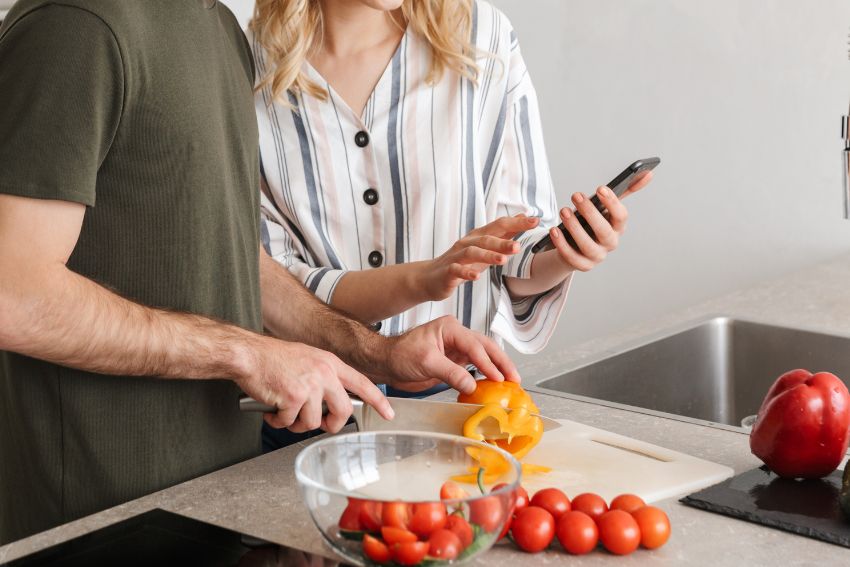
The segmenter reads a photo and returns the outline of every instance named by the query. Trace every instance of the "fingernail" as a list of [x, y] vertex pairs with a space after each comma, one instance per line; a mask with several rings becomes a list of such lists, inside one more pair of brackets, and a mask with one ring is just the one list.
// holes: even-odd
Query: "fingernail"
[[565, 207], [561, 211], [562, 216], [565, 218], [569, 218], [571, 214], [571, 210], [570, 209]]
[[389, 413], [390, 419], [393, 419], [395, 417], [395, 413], [393, 408], [391, 407], [393, 406], [388, 406], [389, 408], [388, 415]]
[[574, 202], [578, 204], [584, 202], [585, 199], [583, 194], [579, 193], [576, 193], [573, 198]]
[[609, 195], [606, 191], [607, 188], [604, 186], [602, 186], [598, 188], [596, 194], [600, 197], [606, 197]]
[[556, 228], [552, 228], [550, 231], [550, 237], [553, 239], [557, 239], [561, 237], [560, 232], [561, 231]]

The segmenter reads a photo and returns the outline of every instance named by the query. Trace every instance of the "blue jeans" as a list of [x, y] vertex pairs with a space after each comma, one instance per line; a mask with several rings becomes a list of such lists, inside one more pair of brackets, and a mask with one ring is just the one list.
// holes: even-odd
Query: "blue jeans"
[[[277, 429], [273, 428], [264, 422], [262, 428], [262, 446], [263, 454], [319, 435], [324, 432], [319, 429], [303, 433], [294, 433], [286, 429]], [[413, 393], [399, 390], [386, 386], [381, 386], [381, 389], [385, 392], [387, 396], [403, 398], [421, 398], [429, 396], [445, 390], [449, 388], [446, 384], [442, 384], [427, 390]]]

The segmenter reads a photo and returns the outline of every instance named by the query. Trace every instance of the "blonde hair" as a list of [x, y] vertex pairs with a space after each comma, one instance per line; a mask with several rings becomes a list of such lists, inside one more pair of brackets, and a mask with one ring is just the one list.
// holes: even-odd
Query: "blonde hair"
[[[257, 0], [253, 18], [248, 26], [264, 50], [269, 66], [256, 89], [270, 87], [273, 99], [288, 105], [285, 95], [287, 90], [306, 92], [324, 101], [329, 96], [325, 89], [307, 77], [302, 71], [303, 61], [322, 44], [323, 24], [320, 0]], [[451, 71], [474, 82], [478, 80], [479, 70], [475, 59], [480, 53], [471, 42], [473, 0], [404, 0], [401, 7], [402, 15], [408, 26], [428, 42], [432, 51], [432, 63], [426, 80], [432, 84], [440, 80], [444, 72]]]

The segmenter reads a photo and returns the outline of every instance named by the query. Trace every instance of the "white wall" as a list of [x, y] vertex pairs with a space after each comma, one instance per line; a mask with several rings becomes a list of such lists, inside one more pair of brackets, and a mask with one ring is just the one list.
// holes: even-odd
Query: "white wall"
[[[610, 179], [632, 160], [658, 154], [662, 159], [654, 184], [628, 201], [632, 220], [620, 247], [600, 268], [576, 278], [564, 317], [549, 349], [556, 349], [657, 316], [671, 310], [850, 251], [850, 222], [842, 219], [839, 119], [850, 101], [850, 63], [847, 58], [850, 1], [831, 0], [493, 0], [512, 19], [540, 97], [553, 176], [563, 204], [574, 190], [590, 191]], [[228, 0], [245, 21], [250, 13], [250, 0]]]
[[645, 192], [629, 199], [630, 224], [620, 248], [593, 272], [577, 277], [557, 334], [548, 348], [556, 349], [657, 316], [674, 309], [850, 251], [850, 222], [842, 219], [840, 115], [846, 112], [850, 95], [850, 65], [847, 54], [850, 3], [845, 0], [567, 0], [495, 0], [513, 21], [540, 97], [553, 176], [562, 202], [575, 190], [587, 191], [611, 178], [632, 159], [658, 154], [663, 159], [655, 181]]

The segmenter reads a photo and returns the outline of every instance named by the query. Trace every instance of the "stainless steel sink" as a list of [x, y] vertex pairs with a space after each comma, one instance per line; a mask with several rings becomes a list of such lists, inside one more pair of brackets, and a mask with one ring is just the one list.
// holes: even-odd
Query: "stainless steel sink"
[[710, 423], [724, 428], [745, 431], [741, 426], [742, 419], [756, 413], [769, 387], [782, 373], [795, 368], [806, 368], [812, 371], [831, 371], [846, 381], [850, 376], [850, 338], [791, 328], [787, 328], [722, 317], [716, 317], [628, 345], [604, 356], [588, 361], [562, 374], [536, 382], [532, 390], [579, 399], [589, 399], [607, 405], [694, 422]]

